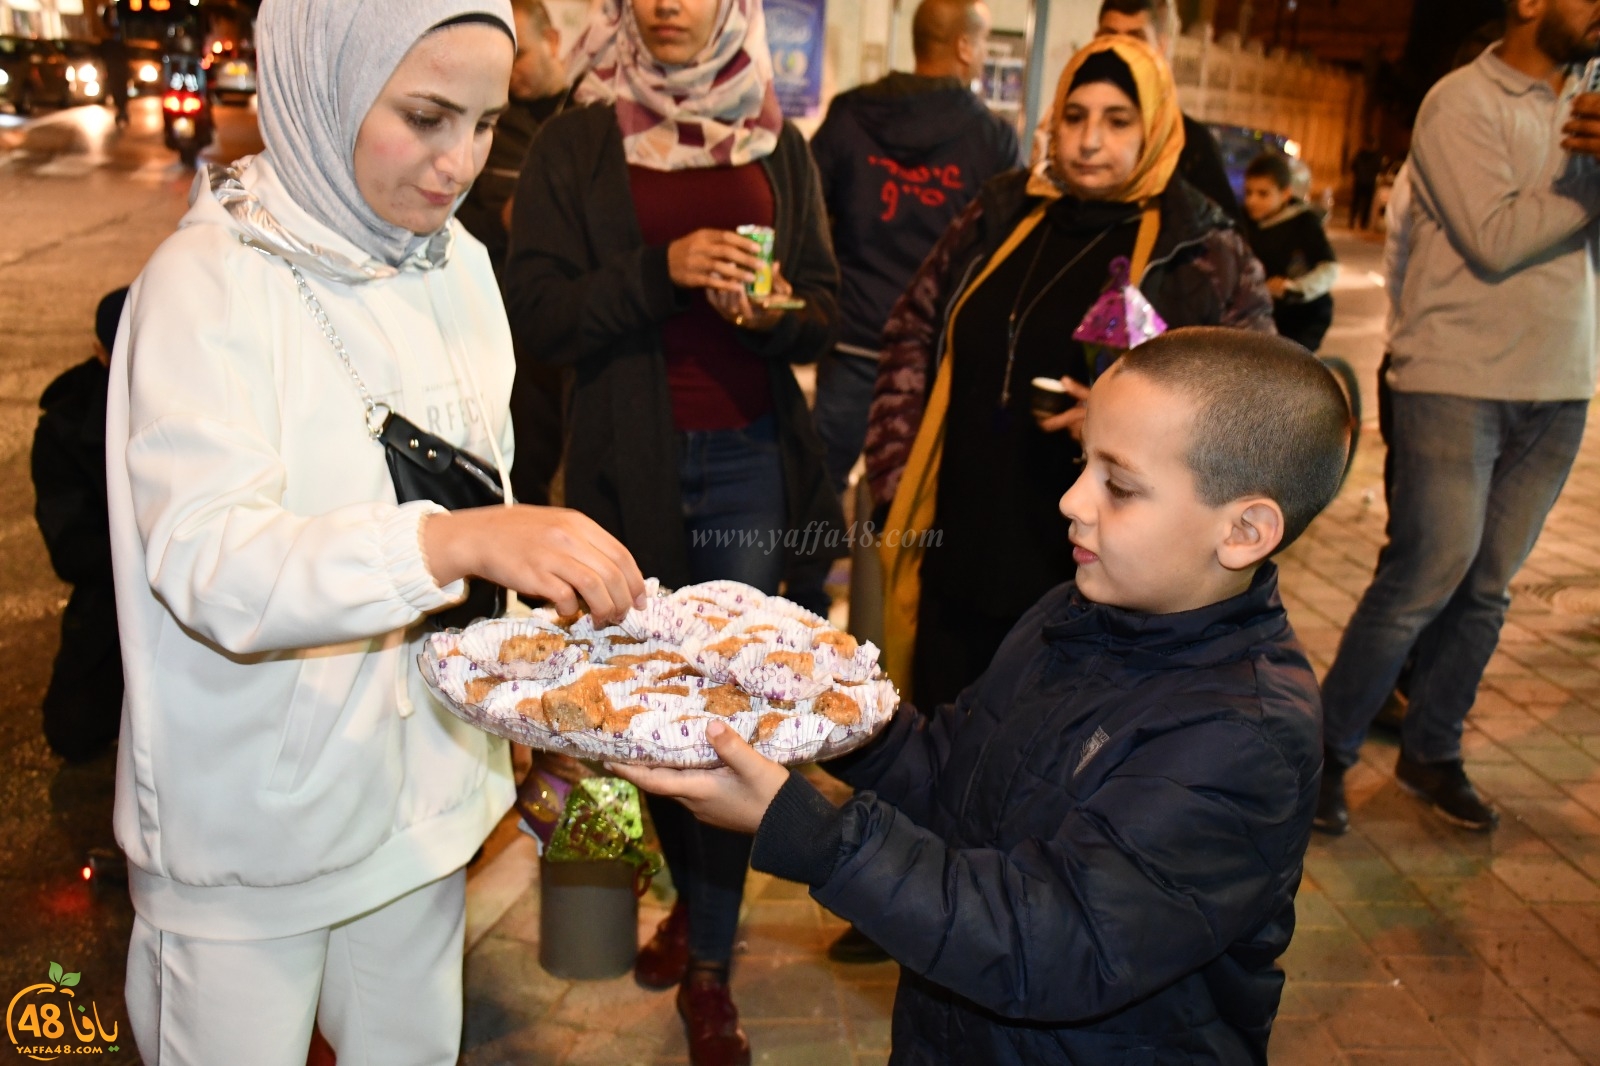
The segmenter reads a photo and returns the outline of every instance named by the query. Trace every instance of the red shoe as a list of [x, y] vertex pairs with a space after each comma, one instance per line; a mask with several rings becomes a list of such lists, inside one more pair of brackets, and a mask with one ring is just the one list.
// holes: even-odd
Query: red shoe
[[686, 906], [680, 901], [675, 903], [668, 915], [658, 926], [654, 935], [637, 954], [634, 969], [636, 981], [643, 987], [655, 990], [663, 990], [683, 983], [688, 967], [688, 918]]
[[725, 973], [698, 969], [681, 984], [677, 997], [677, 1008], [685, 1023], [691, 1066], [751, 1066], [751, 1053], [748, 1038], [740, 1026], [737, 1009], [732, 1002]]

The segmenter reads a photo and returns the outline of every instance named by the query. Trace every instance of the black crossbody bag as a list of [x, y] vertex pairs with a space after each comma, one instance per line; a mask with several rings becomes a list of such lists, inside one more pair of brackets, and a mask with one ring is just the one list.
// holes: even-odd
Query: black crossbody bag
[[[304, 304], [339, 357], [355, 385], [365, 408], [368, 433], [384, 447], [386, 461], [399, 504], [425, 499], [452, 510], [507, 504], [499, 469], [492, 464], [425, 431], [386, 405], [373, 399], [354, 368], [343, 343], [298, 267], [289, 265]], [[481, 618], [500, 616], [506, 608], [506, 588], [474, 577], [467, 582], [467, 596], [460, 604], [428, 616], [429, 625], [439, 629], [460, 628]]]

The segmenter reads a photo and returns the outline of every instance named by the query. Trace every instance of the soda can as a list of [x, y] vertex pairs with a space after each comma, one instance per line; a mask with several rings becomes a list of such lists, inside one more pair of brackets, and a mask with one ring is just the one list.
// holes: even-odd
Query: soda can
[[775, 243], [775, 232], [771, 227], [756, 225], [741, 225], [736, 228], [737, 234], [753, 241], [759, 246], [758, 254], [761, 261], [757, 269], [755, 278], [746, 284], [747, 296], [758, 299], [763, 299], [771, 296], [773, 289], [773, 258]]

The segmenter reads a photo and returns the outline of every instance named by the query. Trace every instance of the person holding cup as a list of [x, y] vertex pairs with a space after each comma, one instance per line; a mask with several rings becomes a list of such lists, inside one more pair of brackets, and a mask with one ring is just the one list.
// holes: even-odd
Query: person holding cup
[[[504, 283], [509, 318], [521, 349], [565, 375], [567, 414], [560, 487], [564, 503], [592, 517], [628, 547], [644, 572], [673, 587], [711, 579], [736, 579], [773, 593], [802, 566], [824, 565], [845, 551], [839, 506], [825, 475], [821, 447], [790, 364], [812, 362], [833, 343], [838, 278], [816, 171], [802, 136], [780, 116], [760, 0], [602, 0], [569, 59], [576, 105], [548, 121], [533, 142], [515, 197]], [[678, 985], [694, 1063], [747, 1063], [750, 1052], [728, 992], [727, 981], [751, 838], [701, 826], [676, 801], [651, 799], [651, 810], [680, 901], [640, 955], [635, 976], [650, 988]], [[746, 290], [764, 264], [761, 243], [737, 232], [742, 225], [772, 230], [772, 300]]]
[[865, 451], [868, 478], [879, 506], [890, 504], [884, 542], [886, 597], [884, 662], [892, 678], [927, 710], [950, 700], [980, 675], [1014, 622], [1048, 589], [1073, 577], [1072, 547], [1057, 502], [1077, 476], [1083, 408], [1076, 402], [1116, 353], [1071, 339], [1093, 305], [1124, 271], [1169, 326], [1223, 325], [1272, 333], [1272, 305], [1261, 269], [1225, 213], [1176, 173], [1185, 135], [1171, 72], [1161, 55], [1139, 38], [1097, 38], [1067, 63], [1055, 94], [1047, 147], [1030, 167], [993, 179], [935, 247], [897, 305], [886, 328]]

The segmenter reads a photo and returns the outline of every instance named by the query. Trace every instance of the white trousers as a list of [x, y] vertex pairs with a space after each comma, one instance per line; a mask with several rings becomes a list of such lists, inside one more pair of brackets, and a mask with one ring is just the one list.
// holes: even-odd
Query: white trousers
[[285, 938], [256, 941], [222, 941], [185, 936], [158, 929], [136, 916], [127, 967], [126, 1003], [137, 1046], [147, 1066], [305, 1066], [314, 1021], [336, 1051], [339, 1066], [453, 1066], [459, 1055], [463, 1009], [462, 962], [465, 921], [464, 871], [459, 871], [337, 926]]

